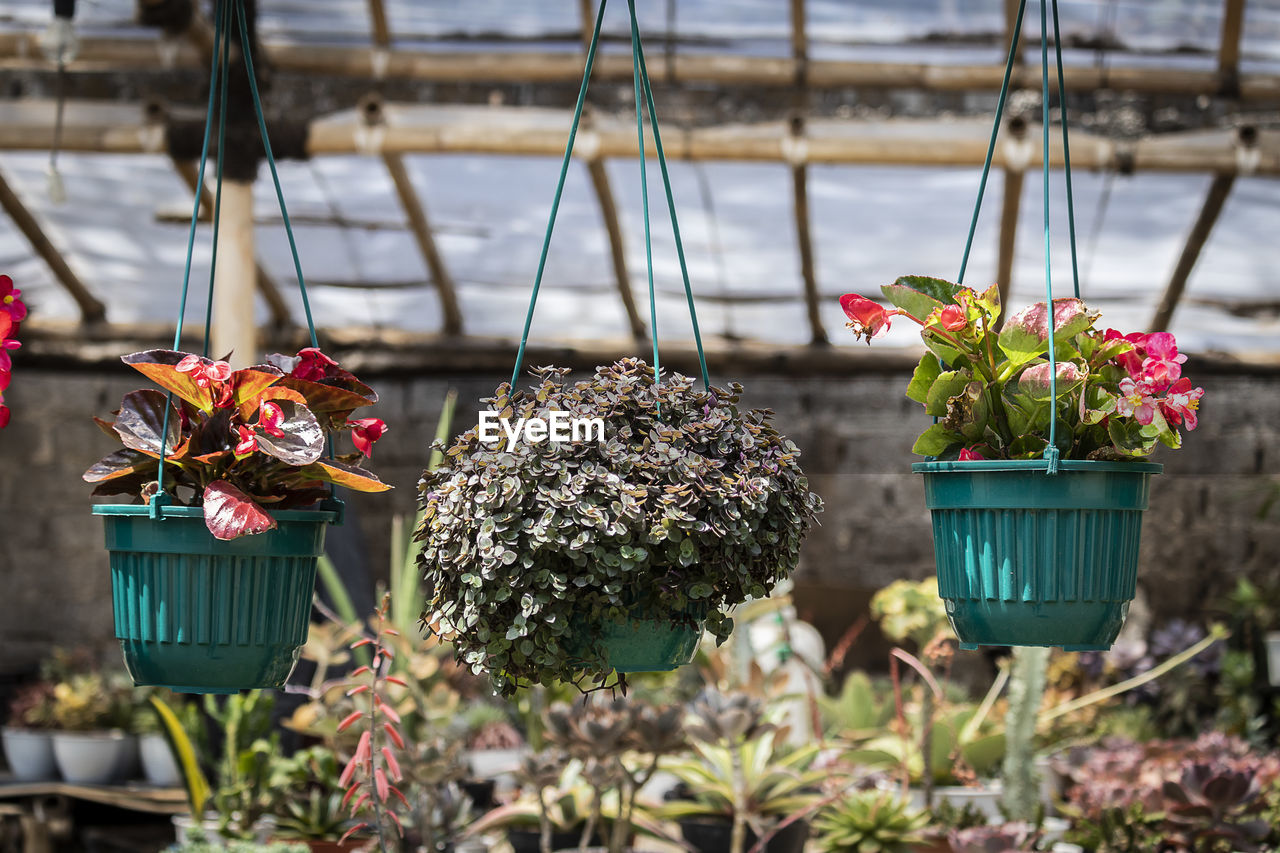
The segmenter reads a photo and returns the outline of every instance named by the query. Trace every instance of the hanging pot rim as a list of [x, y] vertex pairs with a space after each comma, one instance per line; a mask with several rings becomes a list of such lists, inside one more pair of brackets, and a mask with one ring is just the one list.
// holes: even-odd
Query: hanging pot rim
[[[915, 473], [943, 474], [952, 473], [978, 473], [1011, 471], [1023, 473], [1048, 470], [1048, 459], [1018, 459], [1016, 460], [928, 461], [912, 463], [911, 469]], [[1059, 471], [1078, 472], [1112, 472], [1158, 474], [1163, 472], [1163, 464], [1146, 461], [1123, 461], [1064, 459], [1058, 462]]]
[[[318, 507], [313, 509], [296, 509], [268, 511], [268, 515], [279, 521], [322, 521], [328, 523], [337, 523], [339, 513]], [[93, 504], [91, 514], [101, 516], [150, 516], [151, 506], [144, 504]], [[195, 507], [167, 505], [161, 507], [161, 518], [204, 518], [204, 507]]]

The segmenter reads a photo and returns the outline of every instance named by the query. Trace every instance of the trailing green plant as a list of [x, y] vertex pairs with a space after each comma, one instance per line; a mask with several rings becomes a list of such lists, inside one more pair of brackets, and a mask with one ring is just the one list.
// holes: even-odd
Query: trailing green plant
[[[162, 490], [180, 505], [203, 507], [207, 528], [217, 539], [230, 540], [276, 528], [268, 510], [304, 507], [329, 497], [328, 483], [370, 493], [391, 488], [359, 465], [387, 426], [378, 418], [349, 419], [355, 409], [375, 403], [378, 395], [314, 346], [300, 351], [296, 356], [270, 355], [266, 363], [234, 371], [227, 362], [164, 349], [133, 353], [121, 359], [165, 390], [144, 389], [127, 393], [111, 421], [94, 418], [104, 432], [124, 445], [89, 468], [82, 478], [95, 485], [93, 496], [128, 495], [145, 504]], [[324, 457], [328, 437], [349, 433], [356, 452], [333, 458]], [[158, 482], [161, 451], [165, 456], [165, 483]]]
[[927, 840], [924, 830], [929, 826], [929, 813], [913, 809], [905, 802], [891, 793], [880, 791], [856, 791], [820, 810], [814, 822], [814, 842], [823, 853], [911, 853]]
[[586, 673], [602, 684], [611, 672], [606, 650], [595, 641], [574, 641], [574, 629], [640, 612], [691, 625], [705, 617], [707, 628], [721, 643], [733, 630], [728, 610], [749, 597], [761, 597], [796, 567], [800, 545], [822, 505], [798, 465], [799, 450], [774, 429], [765, 410], [739, 410], [741, 388], [697, 390], [692, 379], [675, 374], [656, 384], [649, 368], [640, 360], [626, 359], [597, 369], [592, 380], [569, 383], [563, 369], [536, 369], [539, 385], [527, 391], [504, 384], [485, 403], [497, 415], [514, 423], [536, 417], [554, 424], [554, 415], [603, 419], [604, 441], [484, 443], [478, 427], [463, 434], [449, 449], [440, 470], [426, 473], [419, 487], [423, 517], [416, 536], [423, 544], [420, 565], [432, 593], [422, 618], [429, 629], [454, 644], [458, 660], [477, 673], [487, 671], [497, 692], [510, 696], [519, 686], [578, 680]]

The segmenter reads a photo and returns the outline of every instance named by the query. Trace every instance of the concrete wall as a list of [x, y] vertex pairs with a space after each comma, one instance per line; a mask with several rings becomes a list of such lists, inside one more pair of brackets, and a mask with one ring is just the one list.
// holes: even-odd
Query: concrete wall
[[[123, 368], [110, 372], [47, 370], [19, 365], [5, 399], [14, 412], [11, 425], [0, 436], [0, 673], [32, 665], [54, 643], [87, 642], [114, 656], [109, 580], [100, 524], [89, 513], [89, 487], [80, 480], [82, 470], [114, 447], [89, 418], [111, 412], [125, 392], [145, 385]], [[805, 467], [828, 506], [821, 525], [808, 540], [797, 584], [797, 600], [829, 637], [837, 636], [863, 612], [870, 593], [898, 577], [921, 578], [933, 571], [932, 545], [920, 478], [909, 473], [910, 447], [924, 419], [918, 407], [902, 396], [908, 374], [891, 371], [838, 378], [742, 377], [750, 404], [775, 409], [775, 422], [802, 447]], [[1275, 579], [1280, 573], [1280, 507], [1265, 520], [1256, 516], [1268, 486], [1280, 477], [1280, 376], [1224, 373], [1199, 377], [1206, 390], [1201, 425], [1181, 452], [1161, 455], [1169, 472], [1156, 479], [1144, 531], [1140, 583], [1158, 619], [1201, 612], [1240, 575]], [[460, 390], [459, 426], [475, 423], [476, 399], [489, 393], [501, 376], [456, 378], [367, 377], [384, 399], [377, 412], [391, 427], [376, 447], [371, 467], [397, 488], [386, 495], [356, 496], [349, 503], [365, 542], [358, 548], [375, 572], [386, 572], [390, 515], [414, 511], [418, 481], [447, 387]], [[871, 639], [855, 648], [852, 660], [879, 663], [882, 649]]]

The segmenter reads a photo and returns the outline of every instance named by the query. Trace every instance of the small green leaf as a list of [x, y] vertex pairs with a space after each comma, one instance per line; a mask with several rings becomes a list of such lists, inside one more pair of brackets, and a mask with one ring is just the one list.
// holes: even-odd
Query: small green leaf
[[906, 396], [910, 399], [923, 404], [927, 402], [928, 391], [938, 378], [941, 372], [940, 362], [936, 356], [927, 352], [921, 359], [914, 372], [912, 379], [907, 388]]
[[951, 398], [963, 393], [973, 378], [968, 372], [956, 370], [940, 373], [928, 390], [926, 397], [926, 412], [936, 417], [943, 417], [947, 415], [948, 409], [947, 403]]
[[963, 444], [963, 438], [948, 431], [939, 423], [931, 426], [918, 438], [912, 449], [913, 453], [926, 456], [940, 456], [955, 445]]
[[904, 276], [899, 278], [892, 284], [882, 287], [882, 292], [892, 304], [922, 321], [934, 310], [946, 304], [955, 304], [955, 296], [964, 287], [941, 279], [922, 276]]

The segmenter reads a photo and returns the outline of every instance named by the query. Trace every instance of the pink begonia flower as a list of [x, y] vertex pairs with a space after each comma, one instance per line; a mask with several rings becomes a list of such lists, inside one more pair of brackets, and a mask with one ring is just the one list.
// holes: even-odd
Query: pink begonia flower
[[27, 316], [27, 309], [24, 303], [20, 300], [21, 290], [14, 288], [12, 280], [8, 275], [0, 275], [0, 310], [9, 315], [15, 324], [21, 321]]
[[0, 394], [0, 428], [4, 428], [9, 424], [11, 415], [9, 408], [3, 404], [3, 398]]
[[856, 294], [845, 294], [840, 297], [840, 304], [851, 321], [850, 325], [857, 337], [865, 336], [868, 343], [874, 338], [880, 337], [889, 330], [891, 317], [898, 312], [888, 310], [879, 304]]
[[1146, 356], [1142, 365], [1142, 373], [1144, 378], [1158, 388], [1164, 389], [1176, 382], [1181, 376], [1181, 364], [1186, 362], [1188, 356], [1178, 353], [1176, 341], [1173, 335], [1165, 332], [1148, 335], [1145, 345]]
[[1151, 424], [1157, 411], [1157, 402], [1151, 395], [1151, 389], [1146, 383], [1136, 382], [1128, 376], [1120, 381], [1119, 388], [1121, 395], [1117, 402], [1117, 413], [1123, 416], [1134, 416], [1139, 423], [1145, 426]]
[[1134, 349], [1119, 355], [1115, 360], [1135, 381], [1144, 377], [1142, 372], [1148, 335], [1136, 332], [1125, 335], [1114, 329], [1107, 329], [1104, 333], [1104, 341], [1124, 340], [1134, 344]]
[[1188, 431], [1194, 430], [1198, 424], [1197, 410], [1205, 389], [1198, 387], [1192, 387], [1191, 382], [1188, 378], [1182, 377], [1169, 388], [1166, 397], [1160, 401], [1160, 407], [1167, 420], [1174, 425], [1184, 424]]
[[932, 312], [929, 319], [936, 322], [949, 331], [957, 331], [964, 328], [968, 322], [965, 309], [958, 305], [946, 305]]
[[386, 424], [380, 419], [371, 417], [348, 421], [346, 425], [352, 427], [352, 439], [357, 449], [366, 457], [371, 457], [372, 446], [387, 430]]
[[327, 378], [331, 374], [329, 368], [338, 366], [337, 362], [315, 347], [302, 348], [298, 353], [299, 362], [290, 375], [294, 378], [310, 381], [319, 381]]
[[959, 461], [973, 461], [982, 460], [986, 458], [976, 451], [966, 448], [961, 450], [958, 457]]
[[18, 323], [14, 321], [11, 315], [6, 312], [0, 312], [0, 340], [5, 340], [11, 338], [17, 334]]
[[274, 437], [280, 438], [286, 436], [281, 427], [284, 417], [282, 409], [278, 404], [269, 401], [265, 401], [260, 404], [259, 420], [258, 425], [266, 433]]
[[225, 382], [231, 377], [232, 371], [229, 363], [222, 361], [213, 361], [193, 355], [187, 355], [176, 366], [176, 370], [181, 373], [190, 373], [195, 384], [202, 388], [209, 388], [212, 382]]
[[238, 457], [243, 457], [256, 450], [257, 445], [254, 433], [247, 427], [243, 425], [237, 425], [236, 427], [238, 442], [235, 447], [234, 454]]

